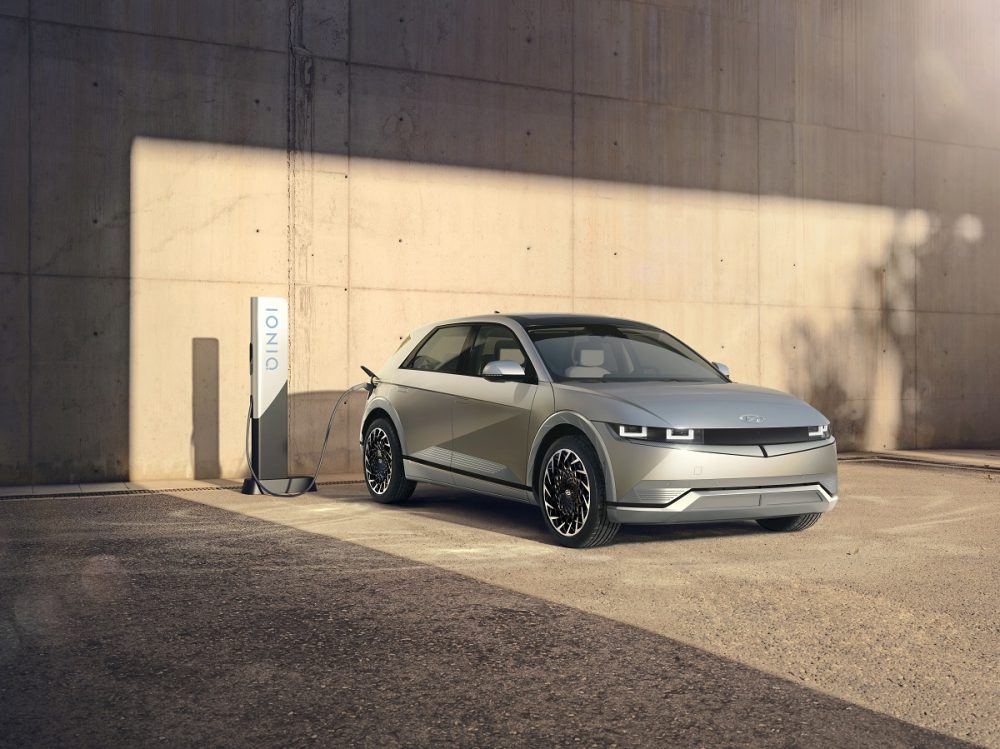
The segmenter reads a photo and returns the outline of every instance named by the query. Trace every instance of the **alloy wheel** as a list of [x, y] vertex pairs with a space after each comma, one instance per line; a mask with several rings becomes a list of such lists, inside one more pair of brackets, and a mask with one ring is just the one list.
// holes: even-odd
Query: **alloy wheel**
[[545, 513], [554, 530], [562, 536], [571, 537], [579, 533], [586, 523], [589, 516], [591, 503], [591, 487], [590, 478], [580, 457], [571, 449], [560, 449], [551, 456], [545, 468], [542, 485], [542, 495]]
[[386, 432], [381, 427], [374, 427], [368, 434], [365, 442], [364, 459], [365, 478], [369, 486], [374, 493], [380, 495], [386, 493], [392, 478], [392, 453], [390, 440]]

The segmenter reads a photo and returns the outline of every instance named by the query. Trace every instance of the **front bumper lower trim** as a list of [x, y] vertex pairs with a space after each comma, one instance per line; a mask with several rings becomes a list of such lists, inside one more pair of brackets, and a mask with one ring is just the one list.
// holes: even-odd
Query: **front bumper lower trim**
[[777, 517], [830, 511], [839, 499], [818, 483], [809, 484], [711, 489], [707, 488], [691, 489], [667, 504], [609, 503], [607, 507], [608, 516], [613, 522], [651, 524], [696, 522]]
[[703, 495], [708, 494], [730, 493], [737, 494], [754, 493], [769, 494], [779, 494], [786, 491], [800, 491], [804, 488], [809, 489], [817, 486], [822, 492], [826, 501], [836, 501], [837, 497], [833, 495], [821, 484], [809, 484], [807, 485], [779, 486], [761, 486], [729, 487], [717, 490], [701, 489], [687, 489], [669, 501], [662, 503], [649, 503], [611, 502], [607, 503], [608, 507], [655, 509], [664, 509], [672, 506], [684, 499], [693, 492]]

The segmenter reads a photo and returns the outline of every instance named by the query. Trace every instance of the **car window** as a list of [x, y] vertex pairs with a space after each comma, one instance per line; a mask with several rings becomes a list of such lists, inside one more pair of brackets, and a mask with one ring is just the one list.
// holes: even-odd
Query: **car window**
[[580, 379], [610, 381], [654, 380], [705, 382], [726, 381], [705, 359], [677, 339], [662, 331], [601, 324], [597, 325], [569, 325], [531, 328], [528, 332], [547, 367], [557, 381]]
[[472, 327], [468, 325], [453, 325], [436, 329], [418, 348], [410, 358], [404, 368], [425, 371], [433, 371], [445, 373], [458, 373], [464, 347]]
[[500, 360], [506, 360], [513, 361], [525, 367], [526, 371], [530, 371], [530, 365], [520, 344], [511, 330], [505, 326], [494, 324], [483, 324], [479, 328], [469, 355], [467, 373], [477, 376], [481, 374], [484, 366], [488, 363]]

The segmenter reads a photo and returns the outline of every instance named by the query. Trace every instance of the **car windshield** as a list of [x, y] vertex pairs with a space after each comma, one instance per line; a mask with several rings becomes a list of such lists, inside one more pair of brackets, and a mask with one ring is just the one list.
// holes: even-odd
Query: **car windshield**
[[691, 349], [669, 334], [656, 329], [603, 324], [568, 324], [528, 328], [528, 332], [548, 370], [556, 381], [640, 381], [725, 382], [725, 378], [709, 363]]

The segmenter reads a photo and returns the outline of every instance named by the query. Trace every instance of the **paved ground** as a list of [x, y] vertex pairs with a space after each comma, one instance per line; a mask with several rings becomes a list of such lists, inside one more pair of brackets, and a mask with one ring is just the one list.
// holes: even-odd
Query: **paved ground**
[[338, 486], [296, 501], [247, 498], [224, 489], [158, 494], [0, 501], [0, 746], [270, 745], [381, 746], [597, 745], [642, 746], [959, 746], [961, 739], [1000, 748], [1000, 549], [1000, 475], [849, 462], [842, 467], [842, 505], [809, 532], [788, 536], [759, 533], [752, 524], [632, 529], [609, 548], [576, 552], [549, 545], [531, 507], [425, 489], [406, 508], [386, 508], [367, 501], [357, 487]]

